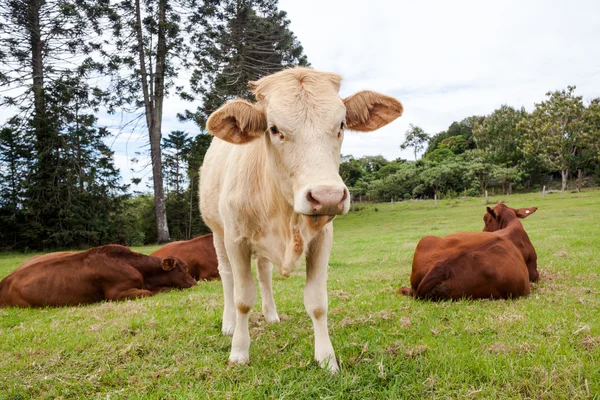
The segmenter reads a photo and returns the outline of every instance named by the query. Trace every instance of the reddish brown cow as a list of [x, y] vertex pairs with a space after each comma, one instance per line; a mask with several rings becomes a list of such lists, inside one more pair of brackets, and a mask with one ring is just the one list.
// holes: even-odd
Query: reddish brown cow
[[185, 241], [179, 241], [170, 243], [154, 251], [151, 255], [162, 258], [170, 256], [174, 256], [186, 262], [191, 276], [197, 280], [209, 280], [220, 279], [217, 256], [213, 243], [213, 234], [209, 234]]
[[108, 245], [77, 253], [61, 252], [35, 257], [23, 264], [0, 282], [0, 307], [14, 306], [23, 307], [68, 306], [93, 303], [105, 300], [120, 300], [151, 296], [157, 292], [171, 288], [188, 288], [197, 284], [187, 271], [187, 265], [182, 261], [174, 257], [168, 257], [163, 259], [134, 252], [125, 247], [117, 245]]
[[519, 219], [527, 217], [536, 211], [538, 207], [516, 209], [510, 208], [503, 204], [499, 204], [493, 209], [488, 207], [484, 219], [485, 224], [484, 232], [459, 232], [442, 237], [428, 236], [421, 239], [414, 254], [411, 277], [411, 288], [402, 287], [399, 292], [416, 297], [436, 300], [447, 299], [512, 298], [530, 294], [530, 281], [534, 282], [538, 280], [537, 257], [533, 246]]

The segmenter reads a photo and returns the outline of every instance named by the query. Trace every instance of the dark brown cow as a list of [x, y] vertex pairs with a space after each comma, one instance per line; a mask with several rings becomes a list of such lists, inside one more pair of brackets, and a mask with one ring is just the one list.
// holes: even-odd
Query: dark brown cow
[[0, 282], [0, 307], [14, 306], [23, 307], [68, 306], [93, 303], [105, 300], [122, 300], [150, 296], [157, 292], [171, 288], [188, 288], [197, 284], [188, 273], [186, 263], [172, 256], [163, 259], [134, 252], [125, 247], [117, 245], [108, 245], [76, 253], [65, 252], [42, 255], [27, 261]]
[[218, 268], [218, 262], [215, 249], [213, 243], [213, 234], [209, 234], [185, 241], [179, 241], [170, 243], [154, 251], [151, 255], [163, 258], [170, 256], [174, 256], [186, 262], [188, 266], [190, 275], [197, 280], [209, 280], [220, 279]]
[[414, 254], [411, 277], [411, 288], [402, 287], [399, 291], [404, 294], [412, 295], [416, 298], [425, 298], [434, 300], [472, 298], [512, 298], [530, 294], [530, 281], [534, 282], [538, 280], [537, 258], [534, 248], [519, 219], [527, 217], [536, 211], [538, 207], [513, 209], [499, 203], [494, 209], [488, 207], [484, 219], [485, 224], [484, 232], [459, 232], [442, 237], [428, 236], [421, 239]]

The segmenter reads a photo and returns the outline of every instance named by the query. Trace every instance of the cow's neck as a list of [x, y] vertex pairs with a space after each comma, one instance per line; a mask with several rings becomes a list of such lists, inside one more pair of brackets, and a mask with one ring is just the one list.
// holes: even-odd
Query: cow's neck
[[257, 162], [253, 163], [244, 173], [256, 177], [256, 188], [249, 194], [249, 198], [246, 204], [251, 210], [246, 209], [243, 215], [250, 215], [249, 230], [242, 235], [250, 239], [251, 243], [272, 242], [273, 248], [268, 250], [272, 253], [270, 258], [278, 268], [281, 276], [289, 276], [300, 264], [309, 244], [320, 231], [311, 228], [300, 214], [296, 213], [292, 205], [293, 201], [288, 200], [282, 189], [283, 185], [278, 182], [279, 177], [275, 176], [269, 163], [267, 150], [264, 144], [257, 141], [253, 143], [256, 147], [255, 152]]
[[523, 244], [531, 244], [530, 240], [522, 224], [518, 218], [516, 217], [506, 222], [506, 227], [497, 232], [507, 237], [522, 251]]

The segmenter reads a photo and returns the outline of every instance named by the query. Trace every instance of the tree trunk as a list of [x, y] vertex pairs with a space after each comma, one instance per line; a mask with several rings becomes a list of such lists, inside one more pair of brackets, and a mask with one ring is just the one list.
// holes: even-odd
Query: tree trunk
[[512, 195], [512, 182], [509, 182], [508, 185], [508, 194], [511, 195]]
[[577, 186], [578, 193], [579, 191], [580, 193], [582, 189], [583, 173], [581, 169], [578, 169]]
[[157, 224], [157, 238], [159, 244], [169, 242], [170, 238], [167, 220], [164, 194], [161, 151], [161, 132], [164, 89], [164, 65], [167, 51], [165, 38], [166, 0], [159, 1], [158, 40], [154, 81], [154, 90], [150, 91], [148, 87], [148, 78], [145, 65], [144, 46], [142, 35], [141, 13], [140, 0], [136, 0], [136, 34], [138, 42], [138, 50], [140, 61], [140, 70], [147, 122], [149, 133], [155, 203], [155, 212]]
[[568, 188], [567, 187], [568, 169], [564, 169], [566, 170], [561, 170], [562, 182], [561, 191], [565, 192], [564, 191]]

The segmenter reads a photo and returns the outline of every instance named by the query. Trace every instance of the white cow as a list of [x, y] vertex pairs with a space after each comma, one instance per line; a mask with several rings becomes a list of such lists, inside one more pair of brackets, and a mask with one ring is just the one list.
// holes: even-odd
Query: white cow
[[341, 79], [337, 74], [320, 72], [305, 67], [285, 70], [249, 83], [258, 101], [255, 105], [240, 99], [230, 101], [213, 113], [207, 121], [207, 130], [215, 136], [201, 167], [200, 206], [203, 218], [214, 234], [214, 240], [224, 292], [223, 334], [233, 335], [230, 362], [243, 364], [249, 361], [249, 312], [255, 303], [256, 290], [251, 271], [251, 257], [256, 256], [259, 279], [263, 293], [263, 314], [269, 322], [279, 321], [272, 297], [271, 287], [272, 263], [276, 264], [281, 275], [287, 278], [301, 262], [301, 257], [305, 255], [307, 277], [304, 295], [305, 307], [313, 323], [315, 338], [315, 360], [335, 373], [338, 367], [327, 326], [327, 270], [333, 236], [332, 218], [348, 211], [350, 202], [349, 193], [339, 174], [340, 151], [345, 130], [370, 131], [380, 128], [400, 116], [404, 110], [401, 103], [390, 97], [370, 91], [362, 91], [342, 100], [338, 95]]

